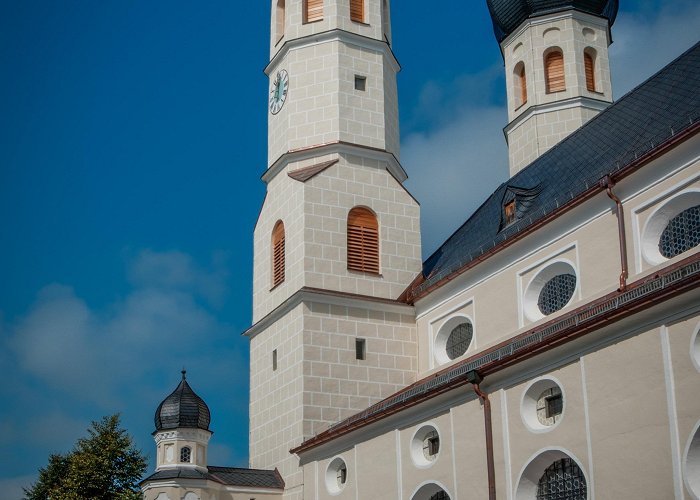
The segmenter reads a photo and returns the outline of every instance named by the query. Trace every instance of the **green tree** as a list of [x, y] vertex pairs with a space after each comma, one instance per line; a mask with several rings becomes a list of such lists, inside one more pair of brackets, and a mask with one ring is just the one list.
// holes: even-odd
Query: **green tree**
[[93, 422], [87, 436], [78, 440], [72, 451], [65, 455], [51, 454], [47, 467], [39, 469], [39, 479], [29, 489], [25, 489], [25, 500], [80, 500], [84, 499], [133, 500], [141, 498], [137, 484], [146, 469], [146, 459], [134, 446], [132, 439], [125, 430], [121, 428], [119, 415], [106, 416], [100, 422]]

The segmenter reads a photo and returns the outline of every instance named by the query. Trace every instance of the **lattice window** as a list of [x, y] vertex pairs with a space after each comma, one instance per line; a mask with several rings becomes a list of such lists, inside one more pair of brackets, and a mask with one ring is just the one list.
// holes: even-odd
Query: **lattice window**
[[538, 300], [538, 306], [542, 314], [547, 315], [551, 314], [563, 308], [571, 299], [574, 293], [576, 286], [576, 276], [572, 274], [560, 274], [552, 278], [545, 284], [540, 292]]
[[542, 392], [538, 398], [536, 403], [537, 419], [543, 425], [548, 426], [552, 426], [560, 419], [563, 412], [563, 396], [559, 387], [552, 387]]
[[667, 258], [672, 258], [693, 248], [700, 244], [700, 204], [685, 210], [671, 219], [662, 233], [659, 242], [659, 250], [662, 255]]
[[278, 221], [274, 227], [272, 235], [272, 284], [273, 288], [283, 282], [285, 278], [285, 231], [283, 221]]
[[191, 459], [191, 448], [187, 447], [182, 447], [180, 453], [180, 462], [183, 463], [190, 463]]
[[450, 500], [450, 498], [446, 492], [442, 490], [438, 492], [431, 496], [429, 500]]
[[473, 338], [473, 325], [469, 322], [465, 322], [456, 326], [451, 332], [446, 343], [446, 351], [449, 358], [451, 360], [455, 359], [463, 355], [467, 350]]
[[323, 0], [304, 0], [304, 22], [306, 23], [323, 20]]
[[536, 496], [536, 500], [586, 500], [587, 496], [587, 488], [585, 478], [582, 471], [572, 459], [568, 458], [564, 458], [555, 462], [547, 468], [539, 481]]
[[547, 54], [545, 58], [545, 70], [546, 92], [550, 93], [562, 91], [566, 90], [564, 67], [564, 59], [561, 51], [556, 50]]
[[588, 91], [595, 92], [596, 90], [595, 80], [594, 61], [594, 57], [590, 52], [586, 51], [584, 54], [584, 62], [586, 82], [586, 86]]
[[352, 21], [360, 22], [364, 22], [364, 0], [350, 0], [350, 7], [351, 17]]
[[372, 273], [379, 274], [379, 230], [376, 216], [369, 210], [365, 208], [357, 207], [351, 210], [348, 216], [347, 229], [347, 265], [349, 270], [368, 272]]

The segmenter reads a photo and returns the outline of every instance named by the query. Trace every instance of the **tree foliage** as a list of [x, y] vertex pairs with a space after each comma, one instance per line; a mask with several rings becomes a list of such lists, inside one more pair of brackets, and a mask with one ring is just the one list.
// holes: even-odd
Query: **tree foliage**
[[58, 454], [50, 454], [48, 466], [39, 469], [39, 479], [29, 489], [25, 489], [25, 500], [71, 500], [94, 499], [117, 500], [135, 500], [141, 498], [137, 484], [146, 469], [146, 459], [135, 447], [131, 438], [125, 430], [121, 428], [119, 415], [106, 416], [100, 422], [94, 421], [88, 431], [88, 436], [78, 440], [72, 451], [64, 455]]

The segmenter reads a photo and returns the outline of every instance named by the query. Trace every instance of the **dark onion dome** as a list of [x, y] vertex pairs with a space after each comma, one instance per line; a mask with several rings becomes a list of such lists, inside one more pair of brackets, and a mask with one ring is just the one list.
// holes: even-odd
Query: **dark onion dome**
[[492, 18], [495, 35], [499, 43], [512, 33], [526, 20], [532, 17], [572, 9], [607, 18], [612, 27], [618, 11], [619, 0], [486, 0]]
[[184, 428], [196, 428], [205, 430], [209, 430], [210, 418], [210, 412], [208, 407], [204, 401], [195, 393], [186, 381], [186, 371], [183, 369], [181, 382], [173, 392], [161, 402], [157, 409], [154, 417], [156, 432], [169, 429]]

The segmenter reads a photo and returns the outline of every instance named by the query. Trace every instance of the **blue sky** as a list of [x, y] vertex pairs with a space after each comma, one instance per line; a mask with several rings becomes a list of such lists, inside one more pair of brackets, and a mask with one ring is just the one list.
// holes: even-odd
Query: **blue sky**
[[[155, 0], [30, 0], [19, 2], [0, 0], [0, 244], [0, 398], [0, 497], [16, 499], [51, 452], [67, 451], [93, 419], [119, 411], [141, 450], [153, 457], [153, 411], [177, 384], [184, 365], [193, 388], [207, 401], [212, 411], [213, 437], [210, 462], [219, 466], [247, 464], [248, 345], [239, 334], [251, 324], [252, 230], [265, 192], [260, 177], [266, 167], [267, 81], [261, 70], [268, 61], [269, 7], [267, 2]], [[507, 175], [507, 155], [501, 129], [506, 122], [502, 59], [491, 30], [485, 1], [451, 2], [449, 17], [442, 8], [427, 12], [417, 0], [402, 0], [393, 4], [394, 49], [403, 68], [399, 80], [403, 164], [410, 177], [407, 186], [422, 204], [424, 255], [431, 253]], [[699, 39], [700, 5], [694, 0], [623, 1], [611, 51], [615, 96], [621, 96]]]

